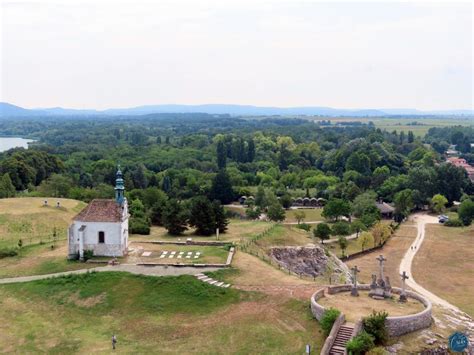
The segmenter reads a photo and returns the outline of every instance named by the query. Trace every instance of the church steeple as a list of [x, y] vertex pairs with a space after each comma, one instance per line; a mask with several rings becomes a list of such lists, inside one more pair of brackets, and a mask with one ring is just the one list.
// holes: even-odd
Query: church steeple
[[123, 176], [120, 167], [120, 165], [118, 165], [118, 169], [116, 175], [115, 195], [116, 202], [121, 205], [123, 204], [124, 198], [124, 192], [125, 190]]

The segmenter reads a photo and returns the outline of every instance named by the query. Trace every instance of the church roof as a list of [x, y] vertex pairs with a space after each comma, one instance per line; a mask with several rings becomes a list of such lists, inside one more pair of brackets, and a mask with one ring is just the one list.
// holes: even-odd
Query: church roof
[[115, 200], [111, 199], [94, 199], [78, 214], [72, 219], [76, 221], [89, 222], [121, 222], [123, 213], [122, 208]]

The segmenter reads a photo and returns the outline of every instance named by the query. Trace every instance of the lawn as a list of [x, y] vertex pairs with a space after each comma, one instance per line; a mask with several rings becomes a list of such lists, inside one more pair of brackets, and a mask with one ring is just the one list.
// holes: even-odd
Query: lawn
[[278, 297], [252, 292], [218, 288], [201, 282], [191, 276], [167, 277], [151, 277], [132, 275], [125, 273], [93, 273], [27, 283], [0, 286], [0, 343], [4, 352], [35, 353], [39, 352], [56, 353], [102, 353], [111, 351], [110, 339], [114, 333], [118, 340], [117, 353], [264, 353], [301, 354], [308, 343], [315, 349], [320, 349], [323, 339], [318, 323], [312, 319], [307, 303], [282, 296]]
[[474, 226], [463, 228], [459, 228], [445, 227], [441, 225], [427, 225], [425, 238], [420, 250], [414, 258], [413, 271], [414, 277], [418, 283], [435, 294], [453, 304], [472, 316], [474, 316], [474, 304], [473, 300], [474, 290]]
[[[131, 248], [136, 249], [142, 249], [145, 251], [151, 252], [151, 256], [142, 256], [141, 252], [137, 253], [131, 252], [129, 256], [125, 258], [124, 262], [129, 263], [152, 263], [156, 262], [161, 263], [214, 263], [225, 264], [229, 253], [228, 248], [221, 246], [206, 246], [188, 245], [156, 244], [135, 242], [131, 244]], [[167, 257], [163, 258], [160, 257], [163, 251], [168, 251]], [[174, 251], [176, 251], [175, 257], [169, 258], [169, 254]], [[185, 258], [188, 252], [192, 252], [192, 258]], [[182, 258], [178, 258], [176, 257], [180, 252], [184, 253]], [[200, 258], [194, 258], [196, 252], [200, 252]]]
[[300, 212], [304, 212], [305, 216], [305, 217], [302, 222], [302, 223], [307, 222], [319, 221], [323, 221], [325, 219], [321, 216], [322, 210], [321, 208], [313, 208], [311, 209], [290, 209], [285, 211], [286, 216], [285, 221], [285, 222], [290, 223], [298, 222], [297, 221], [295, 217], [295, 213], [298, 211]]
[[51, 244], [40, 244], [23, 247], [19, 255], [0, 259], [0, 278], [46, 274], [81, 269], [95, 267], [98, 265], [96, 264], [83, 263], [78, 261], [69, 261], [66, 259], [67, 255], [67, 242], [63, 240], [56, 243], [55, 249], [51, 249]]
[[[67, 230], [72, 218], [86, 205], [82, 202], [68, 199], [52, 198], [48, 199], [49, 206], [43, 206], [45, 198], [11, 198], [9, 199], [0, 199], [0, 248], [9, 248], [17, 246], [20, 238], [24, 245], [28, 245], [51, 241], [55, 230], [58, 239], [65, 240], [67, 236]], [[55, 207], [57, 201], [60, 201], [60, 208]]]
[[[237, 242], [244, 239], [252, 237], [270, 228], [273, 224], [272, 222], [231, 219], [228, 226], [228, 230], [224, 233], [220, 233], [219, 241]], [[175, 241], [184, 241], [188, 238], [192, 238], [193, 240], [206, 241], [216, 241], [216, 236], [203, 236], [195, 235], [193, 229], [189, 229], [182, 236], [176, 236], [170, 235], [164, 227], [154, 226], [151, 228], [151, 232], [149, 236], [137, 235], [131, 235], [131, 240], [135, 241], [152, 240]]]

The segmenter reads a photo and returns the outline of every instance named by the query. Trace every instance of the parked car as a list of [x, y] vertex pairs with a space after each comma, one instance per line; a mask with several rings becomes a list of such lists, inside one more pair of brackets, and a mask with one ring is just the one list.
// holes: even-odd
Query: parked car
[[439, 223], [444, 223], [449, 220], [449, 217], [445, 215], [441, 215], [439, 216], [438, 217]]

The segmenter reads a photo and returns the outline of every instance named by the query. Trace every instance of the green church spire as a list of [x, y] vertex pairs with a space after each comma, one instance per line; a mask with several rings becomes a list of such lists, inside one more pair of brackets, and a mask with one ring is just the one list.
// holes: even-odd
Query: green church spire
[[116, 202], [122, 205], [124, 200], [124, 192], [125, 190], [123, 176], [120, 167], [120, 165], [118, 165], [118, 169], [116, 175], [115, 195]]

